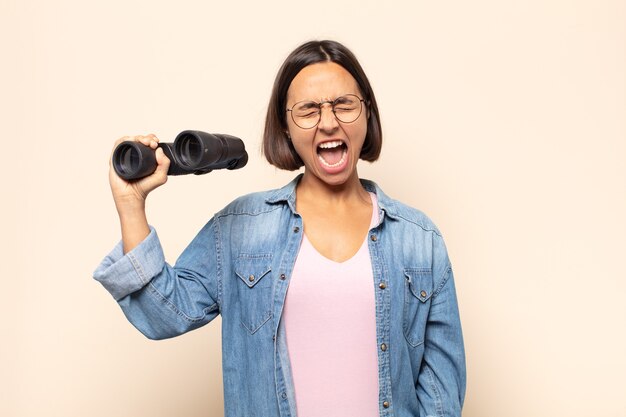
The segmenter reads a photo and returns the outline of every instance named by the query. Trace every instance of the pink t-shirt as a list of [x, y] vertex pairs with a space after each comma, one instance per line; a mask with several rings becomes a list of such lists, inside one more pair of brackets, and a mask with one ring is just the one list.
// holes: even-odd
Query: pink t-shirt
[[[286, 297], [283, 317], [294, 384], [298, 417], [342, 417], [349, 416], [370, 417], [379, 416], [378, 403], [378, 373], [375, 304], [375, 294], [372, 270], [366, 235], [358, 252], [350, 259], [340, 263], [325, 258], [315, 249], [304, 235], [296, 261]], [[373, 212], [370, 228], [378, 223], [378, 212], [376, 196], [372, 193]]]

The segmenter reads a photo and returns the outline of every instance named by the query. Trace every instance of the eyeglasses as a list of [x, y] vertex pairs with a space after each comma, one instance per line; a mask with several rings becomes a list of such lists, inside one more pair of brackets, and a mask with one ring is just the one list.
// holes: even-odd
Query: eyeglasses
[[332, 111], [338, 121], [344, 123], [351, 123], [357, 120], [362, 112], [362, 104], [364, 100], [353, 94], [348, 94], [339, 97], [332, 101], [324, 101], [320, 103], [312, 101], [302, 101], [293, 105], [291, 109], [285, 110], [291, 113], [292, 119], [297, 126], [303, 129], [311, 129], [318, 125], [321, 119], [321, 113], [322, 105], [327, 103], [331, 105]]

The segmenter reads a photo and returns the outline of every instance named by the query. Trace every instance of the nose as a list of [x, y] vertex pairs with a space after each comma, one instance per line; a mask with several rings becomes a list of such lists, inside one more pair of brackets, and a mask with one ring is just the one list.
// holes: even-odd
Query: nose
[[333, 111], [331, 103], [323, 103], [320, 110], [320, 121], [318, 127], [319, 129], [327, 131], [332, 131], [338, 127], [338, 122]]

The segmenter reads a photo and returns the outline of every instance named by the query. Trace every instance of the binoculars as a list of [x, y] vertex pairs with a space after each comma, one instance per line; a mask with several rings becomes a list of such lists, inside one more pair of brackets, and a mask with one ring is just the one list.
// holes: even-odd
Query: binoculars
[[[166, 156], [170, 159], [171, 163], [167, 175], [205, 174], [217, 169], [239, 169], [246, 165], [248, 158], [243, 141], [236, 137], [224, 134], [212, 134], [200, 131], [186, 130], [177, 135], [173, 143], [159, 143], [158, 147], [162, 148]], [[138, 142], [126, 141], [121, 143], [114, 149], [112, 160], [113, 166], [117, 174], [125, 180], [135, 180], [150, 175], [155, 171], [157, 166], [155, 150]]]

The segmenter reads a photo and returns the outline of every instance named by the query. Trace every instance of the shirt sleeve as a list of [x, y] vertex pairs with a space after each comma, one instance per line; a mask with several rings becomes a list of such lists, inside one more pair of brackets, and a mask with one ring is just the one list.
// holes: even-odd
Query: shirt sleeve
[[149, 339], [161, 339], [173, 337], [197, 328], [211, 321], [219, 312], [217, 248], [212, 219], [198, 234], [181, 255], [174, 266], [166, 263], [158, 236], [154, 228], [150, 226], [150, 234], [136, 247], [124, 255], [121, 241], [116, 245], [95, 270], [94, 279], [100, 282], [118, 303], [129, 321]]
[[150, 225], [150, 234], [138, 245], [124, 256], [123, 251], [123, 244], [121, 240], [102, 261], [94, 273], [94, 278], [101, 283], [114, 299], [119, 300], [143, 287], [155, 276], [161, 271], [165, 263], [164, 257], [161, 245], [155, 229]]
[[443, 240], [439, 235], [436, 240], [434, 250], [433, 271], [436, 271], [435, 289], [426, 326], [424, 353], [416, 390], [420, 406], [420, 415], [433, 416], [460, 417], [466, 389], [466, 367], [463, 338], [454, 281], [453, 272]]

